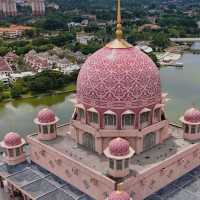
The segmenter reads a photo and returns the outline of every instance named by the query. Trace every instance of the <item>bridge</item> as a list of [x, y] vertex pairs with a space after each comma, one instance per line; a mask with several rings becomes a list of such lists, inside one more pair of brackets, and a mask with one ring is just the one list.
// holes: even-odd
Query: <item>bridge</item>
[[200, 38], [170, 38], [171, 43], [172, 42], [179, 43], [189, 43], [200, 42]]

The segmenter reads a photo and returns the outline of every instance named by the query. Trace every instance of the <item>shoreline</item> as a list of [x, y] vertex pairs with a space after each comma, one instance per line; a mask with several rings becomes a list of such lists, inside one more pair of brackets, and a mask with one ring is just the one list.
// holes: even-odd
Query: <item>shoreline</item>
[[20, 96], [22, 97], [14, 98], [9, 98], [3, 99], [1, 102], [0, 100], [0, 104], [2, 104], [12, 102], [16, 100], [19, 100], [28, 99], [42, 97], [46, 96], [55, 95], [63, 94], [68, 93], [76, 92], [75, 84], [73, 84], [69, 85], [74, 87], [73, 89], [63, 90], [57, 90], [45, 93], [31, 95], [27, 95], [27, 94]]

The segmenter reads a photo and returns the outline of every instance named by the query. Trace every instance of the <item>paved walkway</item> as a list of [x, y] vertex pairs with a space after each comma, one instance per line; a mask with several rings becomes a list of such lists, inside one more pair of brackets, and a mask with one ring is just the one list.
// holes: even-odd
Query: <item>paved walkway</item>
[[1, 189], [0, 190], [0, 200], [10, 200], [9, 196], [8, 195], [8, 194]]

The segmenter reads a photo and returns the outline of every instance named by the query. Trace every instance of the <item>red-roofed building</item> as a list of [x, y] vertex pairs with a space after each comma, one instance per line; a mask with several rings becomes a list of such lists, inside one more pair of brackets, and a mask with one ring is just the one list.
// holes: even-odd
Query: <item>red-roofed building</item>
[[2, 57], [0, 57], [0, 75], [10, 75], [12, 72], [12, 70], [9, 65], [7, 61]]
[[26, 54], [24, 59], [26, 64], [28, 64], [32, 70], [33, 71], [37, 71], [45, 69], [48, 69], [49, 68], [48, 61], [46, 58], [39, 57], [35, 51], [33, 50], [31, 51]]
[[12, 52], [8, 52], [4, 57], [4, 59], [9, 63], [13, 63], [11, 62], [17, 61], [15, 60], [19, 57], [14, 53]]

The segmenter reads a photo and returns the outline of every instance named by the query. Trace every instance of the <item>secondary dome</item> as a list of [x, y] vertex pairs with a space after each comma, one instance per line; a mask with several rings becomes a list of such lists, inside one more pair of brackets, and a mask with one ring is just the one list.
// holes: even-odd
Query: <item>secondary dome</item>
[[192, 107], [194, 108], [191, 108], [187, 110], [186, 111], [184, 115], [184, 120], [192, 123], [196, 123], [200, 122], [200, 111], [196, 108]]
[[17, 146], [23, 143], [22, 142], [20, 135], [14, 132], [9, 132], [11, 133], [7, 133], [4, 138], [3, 142], [5, 143], [3, 144], [9, 147]]
[[108, 148], [109, 146], [109, 150], [112, 155], [117, 156], [124, 156], [128, 154], [129, 154], [129, 142], [126, 140], [121, 138], [117, 138], [112, 140], [111, 139], [111, 143], [110, 141]]
[[103, 108], [120, 109], [144, 107], [157, 104], [161, 102], [161, 87], [159, 71], [153, 61], [145, 54], [137, 48], [133, 47], [121, 48], [114, 48], [104, 47], [89, 57], [84, 64], [81, 69], [78, 77], [77, 84], [77, 101], [81, 103], [95, 107]]
[[130, 198], [129, 194], [124, 191], [114, 191], [109, 195], [108, 200], [130, 200]]
[[40, 111], [39, 112], [37, 116], [39, 122], [42, 123], [50, 123], [55, 121], [56, 120], [55, 115], [55, 113], [51, 110], [47, 108], [45, 108]]

